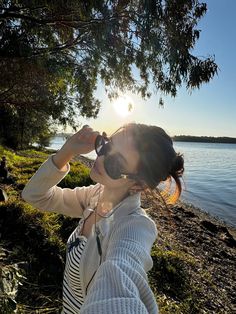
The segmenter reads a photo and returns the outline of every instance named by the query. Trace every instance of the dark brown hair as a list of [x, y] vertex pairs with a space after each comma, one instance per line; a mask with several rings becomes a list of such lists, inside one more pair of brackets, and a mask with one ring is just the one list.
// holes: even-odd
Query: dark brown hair
[[[180, 178], [183, 174], [184, 170], [184, 161], [183, 156], [175, 151], [173, 147], [173, 142], [169, 135], [161, 128], [156, 126], [142, 124], [130, 123], [123, 126], [130, 130], [133, 136], [135, 148], [136, 148], [140, 155], [140, 161], [138, 169], [138, 177], [148, 185], [149, 189], [154, 190], [161, 182], [165, 181], [170, 183], [172, 177], [177, 185], [176, 186], [174, 193], [165, 198], [166, 204], [171, 204], [175, 203], [181, 194], [182, 188]], [[167, 190], [163, 191], [163, 195], [168, 195], [167, 191], [169, 188], [170, 184], [168, 184]]]

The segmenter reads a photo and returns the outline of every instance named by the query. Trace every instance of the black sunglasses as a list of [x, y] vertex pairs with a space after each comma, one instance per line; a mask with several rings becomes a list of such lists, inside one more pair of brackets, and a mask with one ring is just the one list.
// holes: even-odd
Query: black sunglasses
[[112, 143], [111, 140], [100, 135], [98, 135], [95, 141], [95, 150], [98, 156], [100, 156], [104, 155], [104, 167], [108, 176], [114, 179], [126, 178], [131, 179], [138, 179], [138, 176], [133, 174], [124, 173], [121, 159], [118, 154], [114, 154], [108, 155], [111, 150]]

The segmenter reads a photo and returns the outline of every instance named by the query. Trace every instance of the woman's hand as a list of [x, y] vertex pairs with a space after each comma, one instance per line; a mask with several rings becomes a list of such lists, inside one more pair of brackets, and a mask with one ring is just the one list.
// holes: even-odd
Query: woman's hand
[[94, 146], [96, 137], [99, 135], [99, 132], [95, 131], [90, 127], [88, 125], [84, 125], [81, 130], [80, 130], [68, 139], [64, 145], [62, 146], [61, 150], [65, 150], [69, 152], [70, 154], [74, 156], [82, 154], [86, 154], [94, 150]]
[[61, 170], [66, 170], [66, 166], [67, 162], [71, 160], [74, 156], [82, 154], [86, 154], [94, 150], [94, 146], [96, 137], [99, 135], [99, 132], [95, 131], [90, 127], [88, 125], [84, 125], [83, 128], [76, 133], [68, 139], [58, 152], [53, 156], [53, 161], [57, 168]]

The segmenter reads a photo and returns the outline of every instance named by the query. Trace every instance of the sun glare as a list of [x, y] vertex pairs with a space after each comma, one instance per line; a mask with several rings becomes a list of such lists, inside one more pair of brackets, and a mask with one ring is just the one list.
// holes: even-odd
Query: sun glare
[[133, 112], [134, 107], [133, 102], [131, 97], [127, 96], [120, 96], [113, 102], [113, 106], [117, 114], [123, 117], [125, 117], [129, 115]]

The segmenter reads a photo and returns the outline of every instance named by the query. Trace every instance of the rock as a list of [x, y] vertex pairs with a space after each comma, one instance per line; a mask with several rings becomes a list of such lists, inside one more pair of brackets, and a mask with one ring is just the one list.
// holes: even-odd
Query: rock
[[234, 248], [236, 247], [236, 241], [235, 239], [231, 234], [228, 229], [224, 226], [220, 226], [218, 231], [222, 234], [220, 234], [220, 239], [224, 241], [229, 247]]
[[189, 211], [185, 211], [185, 213], [184, 213], [186, 217], [191, 218], [197, 217], [196, 216], [193, 212]]
[[173, 206], [172, 210], [173, 210], [174, 213], [188, 218], [192, 218], [196, 217], [196, 214], [190, 210], [188, 210], [184, 208], [181, 206]]
[[230, 236], [226, 237], [224, 241], [229, 247], [234, 248], [236, 247], [236, 241], [231, 234]]
[[176, 221], [181, 222], [182, 222], [182, 219], [178, 216], [175, 215], [174, 218]]
[[219, 232], [218, 231], [218, 226], [210, 221], [206, 220], [204, 220], [200, 222], [201, 225], [209, 231], [215, 233]]
[[222, 258], [232, 259], [233, 258], [231, 254], [228, 252], [224, 250], [223, 250], [219, 252], [219, 256]]
[[219, 232], [223, 233], [228, 234], [229, 232], [227, 228], [228, 227], [222, 226], [221, 226], [218, 228]]

